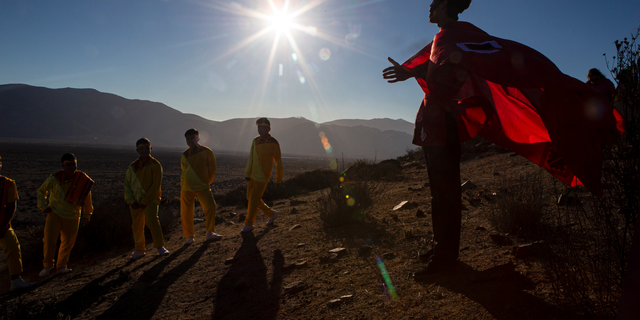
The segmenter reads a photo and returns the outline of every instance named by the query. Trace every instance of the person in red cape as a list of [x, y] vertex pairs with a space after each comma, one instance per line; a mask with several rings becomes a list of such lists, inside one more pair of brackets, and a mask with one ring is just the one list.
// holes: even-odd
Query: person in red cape
[[430, 8], [429, 21], [438, 25], [440, 30], [431, 43], [401, 65], [389, 58], [393, 66], [383, 69], [383, 77], [390, 83], [416, 78], [425, 94], [416, 118], [413, 144], [423, 146], [431, 188], [434, 246], [428, 255], [426, 268], [414, 274], [415, 278], [449, 269], [455, 265], [459, 251], [461, 216], [460, 161], [460, 143], [479, 135], [489, 141], [507, 148], [534, 162], [569, 186], [583, 185], [593, 193], [601, 194], [602, 145], [616, 140], [623, 131], [623, 119], [610, 103], [596, 91], [580, 81], [562, 73], [548, 58], [533, 49], [514, 41], [493, 37], [470, 23], [458, 21], [458, 15], [469, 7], [471, 0], [433, 0]]

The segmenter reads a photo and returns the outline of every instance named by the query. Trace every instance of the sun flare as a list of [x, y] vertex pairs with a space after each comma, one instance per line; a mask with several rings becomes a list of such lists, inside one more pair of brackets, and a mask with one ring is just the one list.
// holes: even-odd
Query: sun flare
[[292, 16], [285, 13], [276, 13], [271, 16], [270, 16], [268, 20], [271, 24], [271, 28], [279, 32], [287, 32], [293, 25], [293, 18]]

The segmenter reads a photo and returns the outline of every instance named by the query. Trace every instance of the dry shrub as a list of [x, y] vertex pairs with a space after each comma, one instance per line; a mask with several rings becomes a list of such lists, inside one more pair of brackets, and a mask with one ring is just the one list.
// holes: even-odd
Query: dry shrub
[[345, 172], [351, 179], [355, 179], [363, 181], [367, 180], [384, 181], [394, 181], [402, 179], [401, 173], [402, 167], [398, 160], [386, 160], [376, 163], [366, 160], [357, 160], [355, 163], [351, 164]]
[[360, 222], [366, 220], [369, 216], [367, 209], [373, 202], [373, 195], [376, 191], [376, 186], [373, 182], [365, 181], [355, 181], [344, 184], [344, 186], [333, 186], [323, 193], [318, 199], [315, 204], [325, 227], [330, 227], [348, 224], [355, 222]]
[[591, 318], [612, 318], [616, 315], [618, 303], [629, 257], [629, 251], [640, 204], [640, 133], [640, 73], [638, 64], [640, 55], [640, 47], [635, 42], [640, 33], [640, 27], [631, 40], [616, 41], [617, 55], [611, 70], [618, 84], [617, 107], [621, 110], [626, 122], [626, 131], [622, 138], [610, 148], [605, 149], [605, 158], [602, 181], [604, 186], [604, 196], [586, 198], [583, 204], [573, 207], [559, 208], [556, 220], [557, 228], [552, 244], [552, 254], [547, 267], [558, 303]]
[[542, 172], [521, 176], [517, 179], [505, 178], [498, 183], [500, 192], [499, 196], [492, 208], [489, 218], [491, 223], [496, 230], [505, 233], [516, 233], [520, 236], [525, 237], [530, 237], [539, 234], [547, 211], [544, 204], [548, 199], [545, 195], [545, 190], [542, 176]]

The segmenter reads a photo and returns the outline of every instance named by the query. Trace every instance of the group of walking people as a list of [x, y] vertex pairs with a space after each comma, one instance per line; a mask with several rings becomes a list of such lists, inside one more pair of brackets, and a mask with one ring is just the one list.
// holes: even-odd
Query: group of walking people
[[[94, 182], [87, 174], [79, 170], [76, 155], [67, 152], [61, 159], [61, 170], [49, 176], [37, 191], [37, 208], [47, 215], [44, 230], [43, 267], [38, 276], [47, 278], [55, 268], [55, 274], [64, 274], [73, 271], [68, 266], [69, 258], [75, 243], [79, 227], [89, 224], [93, 210], [91, 192]], [[135, 250], [129, 259], [136, 260], [146, 255], [146, 248], [144, 230], [145, 224], [150, 231], [154, 247], [162, 257], [170, 254], [165, 245], [161, 226], [158, 218], [163, 172], [162, 164], [151, 155], [152, 147], [149, 139], [141, 138], [136, 143], [136, 150], [139, 156], [126, 170], [124, 185], [124, 198], [130, 209]], [[181, 175], [180, 212], [185, 246], [195, 242], [194, 219], [195, 198], [199, 201], [203, 209], [206, 226], [205, 240], [221, 240], [222, 235], [215, 233], [216, 203], [210, 187], [214, 180], [217, 167], [215, 156], [211, 149], [200, 144], [199, 132], [195, 129], [188, 129], [184, 136], [189, 147], [181, 156]], [[267, 226], [274, 224], [278, 213], [263, 202], [262, 197], [272, 173], [274, 161], [277, 169], [275, 176], [277, 185], [281, 183], [283, 175], [280, 146], [277, 140], [270, 135], [271, 125], [267, 117], [256, 120], [258, 135], [253, 141], [244, 174], [247, 184], [248, 210], [241, 233], [252, 232], [258, 208], [268, 217]], [[0, 246], [7, 257], [8, 268], [11, 279], [11, 290], [29, 287], [36, 283], [22, 279], [23, 268], [20, 244], [11, 225], [11, 220], [15, 214], [19, 197], [15, 181], [0, 175]], [[55, 255], [58, 238], [60, 243], [56, 260]], [[0, 170], [2, 164], [0, 156]]]

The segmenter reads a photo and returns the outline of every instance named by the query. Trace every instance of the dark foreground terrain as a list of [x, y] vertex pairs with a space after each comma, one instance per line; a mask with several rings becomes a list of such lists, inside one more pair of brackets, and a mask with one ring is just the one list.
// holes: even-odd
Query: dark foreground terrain
[[[168, 257], [158, 257], [150, 243], [147, 247], [147, 256], [133, 262], [128, 259], [134, 244], [73, 257], [69, 274], [38, 279], [41, 255], [28, 252], [41, 250], [41, 242], [27, 230], [44, 221], [35, 207], [35, 190], [48, 174], [58, 169], [59, 155], [68, 150], [60, 147], [2, 147], [3, 174], [17, 180], [20, 193], [19, 216], [15, 225], [24, 253], [25, 277], [38, 283], [33, 289], [9, 293], [7, 270], [0, 265], [0, 317], [10, 319], [95, 319], [409, 319], [569, 319], [577, 317], [553, 304], [550, 297], [551, 286], [537, 257], [515, 258], [512, 247], [521, 243], [513, 237], [501, 242], [488, 219], [496, 194], [500, 194], [501, 178], [539, 171], [538, 167], [512, 153], [493, 153], [462, 162], [462, 179], [472, 181], [476, 187], [463, 192], [463, 220], [460, 258], [456, 269], [423, 282], [414, 281], [411, 274], [423, 266], [417, 257], [427, 250], [431, 234], [431, 224], [428, 181], [423, 162], [410, 160], [402, 162], [402, 170], [396, 179], [376, 182], [373, 204], [368, 210], [368, 219], [338, 227], [327, 227], [322, 223], [316, 202], [326, 191], [317, 191], [275, 202], [275, 209], [281, 213], [273, 227], [265, 227], [266, 219], [259, 212], [254, 233], [240, 236], [242, 224], [238, 216], [246, 212], [245, 207], [219, 206], [216, 231], [224, 236], [220, 242], [204, 242], [204, 224], [196, 217], [196, 243], [185, 247], [178, 218], [165, 231], [166, 248], [172, 252]], [[120, 192], [125, 168], [137, 156], [133, 151], [86, 149], [74, 150], [79, 159], [79, 168], [97, 180], [95, 194]], [[219, 156], [215, 188], [216, 197], [240, 185], [245, 156]], [[165, 167], [163, 198], [177, 197], [179, 190], [179, 150], [153, 152]], [[319, 160], [286, 159], [287, 176], [329, 165]], [[179, 206], [170, 201], [162, 209], [179, 217]], [[386, 282], [380, 267], [385, 266], [390, 282]], [[392, 209], [402, 201], [410, 201], [399, 210]], [[343, 248], [334, 255], [329, 250]]]

